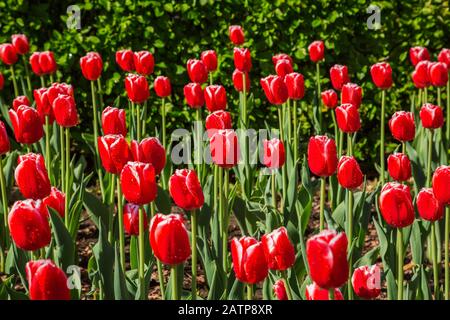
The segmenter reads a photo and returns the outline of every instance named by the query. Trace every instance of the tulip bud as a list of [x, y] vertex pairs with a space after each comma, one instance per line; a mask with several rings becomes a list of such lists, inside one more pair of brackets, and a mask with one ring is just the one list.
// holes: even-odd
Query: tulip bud
[[160, 142], [157, 137], [147, 137], [139, 142], [135, 140], [131, 141], [131, 150], [132, 156], [134, 161], [151, 164], [154, 168], [156, 176], [160, 174], [164, 168], [166, 163], [166, 152], [164, 148]]
[[98, 149], [101, 161], [104, 168], [107, 172], [114, 174], [120, 174], [123, 168], [131, 158], [128, 144], [124, 137], [120, 135], [109, 134], [104, 136], [98, 137]]
[[134, 71], [135, 68], [134, 63], [134, 53], [130, 50], [121, 50], [116, 52], [116, 62], [123, 71], [130, 72]]
[[29, 292], [30, 300], [70, 300], [70, 291], [68, 285], [68, 279], [64, 272], [59, 268], [50, 260], [36, 260], [27, 262], [25, 269], [29, 286]]
[[50, 244], [51, 238], [51, 233], [48, 218], [48, 211], [46, 206], [39, 200], [26, 199], [28, 200], [16, 201], [10, 211], [8, 217], [8, 223], [11, 236], [16, 246], [21, 249], [29, 251], [34, 251], [42, 248]]
[[337, 163], [338, 161], [335, 141], [325, 136], [315, 136], [310, 138], [308, 145], [308, 150], [307, 154], [308, 160], [308, 164], [311, 171], [314, 174], [321, 177], [325, 177], [330, 176], [334, 174], [337, 168]]
[[248, 72], [250, 71], [252, 67], [251, 54], [249, 49], [247, 48], [234, 48], [234, 62], [235, 68], [243, 72]]
[[338, 103], [338, 95], [332, 88], [321, 93], [321, 96], [323, 104], [330, 109], [335, 109]]
[[2, 73], [0, 71], [0, 89], [1, 91], [4, 87], [4, 77]]
[[429, 77], [432, 85], [436, 87], [441, 87], [446, 85], [448, 81], [448, 71], [447, 66], [445, 63], [439, 62], [432, 62], [434, 63], [430, 63], [428, 71], [429, 73]]
[[51, 208], [58, 212], [58, 213], [63, 219], [65, 215], [65, 194], [59, 190], [55, 187], [51, 187], [51, 191], [49, 195], [45, 198], [43, 199], [43, 203], [49, 208]]
[[336, 118], [339, 129], [343, 132], [348, 133], [353, 133], [358, 131], [361, 127], [361, 123], [359, 113], [357, 106], [350, 104], [343, 104], [335, 109], [336, 114]]
[[139, 104], [144, 102], [148, 99], [150, 95], [149, 86], [147, 80], [144, 76], [141, 76], [133, 74], [129, 74], [125, 79], [125, 87], [129, 100], [135, 103]]
[[237, 69], [235, 69], [234, 73], [233, 71], [232, 79], [235, 90], [239, 92], [243, 92], [244, 90], [244, 85], [243, 81], [245, 76], [245, 92], [249, 92], [250, 86], [250, 80], [249, 76], [247, 72], [243, 72]]
[[389, 175], [395, 180], [400, 182], [409, 180], [411, 177], [411, 164], [408, 156], [402, 153], [390, 154], [387, 160], [388, 168]]
[[285, 285], [283, 280], [279, 279], [274, 283], [273, 288], [275, 294], [278, 300], [282, 301], [283, 300], [289, 300], [288, 297], [286, 290]]
[[29, 52], [29, 42], [27, 37], [23, 34], [15, 34], [11, 36], [12, 45], [13, 45], [19, 55], [23, 55]]
[[[316, 283], [312, 283], [312, 284], [306, 286], [305, 294], [306, 298], [306, 300], [329, 300], [329, 292], [327, 289], [323, 289], [319, 287]], [[344, 298], [340, 290], [336, 288], [334, 290], [334, 300], [344, 300]]]
[[284, 77], [284, 81], [286, 85], [288, 92], [288, 98], [296, 100], [301, 99], [303, 98], [305, 93], [304, 78], [302, 74], [293, 72], [288, 74]]
[[275, 66], [275, 70], [278, 76], [283, 77], [287, 75], [288, 74], [293, 72], [293, 69], [291, 61], [287, 59], [282, 59], [278, 60]]
[[355, 84], [351, 83], [346, 83], [342, 88], [342, 94], [341, 99], [342, 99], [341, 103], [344, 104], [352, 104], [356, 107], [359, 108], [362, 98], [362, 91], [361, 87]]
[[429, 221], [437, 221], [441, 219], [444, 214], [444, 208], [442, 204], [437, 200], [435, 196], [432, 188], [422, 188], [418, 194], [416, 199], [416, 203], [419, 214], [422, 219]]
[[276, 105], [280, 105], [286, 102], [288, 98], [288, 90], [283, 78], [278, 76], [271, 75], [261, 79], [260, 82], [263, 89], [267, 98], [271, 104]]
[[99, 53], [95, 52], [90, 52], [85, 56], [81, 58], [80, 59], [80, 64], [83, 75], [87, 80], [94, 81], [98, 79], [101, 75], [103, 67], [103, 62], [101, 57]]
[[169, 265], [176, 265], [184, 262], [191, 256], [191, 250], [189, 240], [189, 236], [185, 226], [183, 216], [176, 214], [165, 215], [161, 214], [157, 214], [151, 219], [149, 234], [150, 244], [154, 254], [162, 263]]
[[49, 51], [44, 51], [46, 52], [34, 52], [30, 57], [30, 62], [32, 69], [32, 70], [36, 75], [40, 76], [54, 73], [57, 69], [57, 65], [54, 56], [53, 52]]
[[30, 106], [30, 103], [28, 97], [24, 95], [20, 96], [19, 96], [14, 99], [12, 105], [14, 110], [15, 110], [16, 112], [20, 105]]
[[217, 68], [217, 55], [215, 51], [213, 50], [206, 50], [208, 51], [203, 51], [201, 54], [201, 59], [206, 68], [208, 72], [212, 72], [216, 70]]
[[16, 49], [13, 45], [8, 43], [5, 43], [0, 45], [0, 59], [3, 63], [7, 65], [11, 65], [15, 64], [18, 60], [18, 54]]
[[439, 128], [443, 126], [444, 120], [443, 111], [441, 107], [427, 103], [422, 106], [422, 107], [420, 111], [420, 118], [422, 123], [422, 127], [430, 129], [435, 129]]
[[343, 85], [349, 82], [348, 70], [347, 66], [339, 65], [337, 64], [330, 68], [330, 77], [332, 85], [334, 89], [339, 91], [342, 89]]
[[231, 117], [230, 113], [222, 110], [219, 110], [212, 113], [206, 117], [205, 124], [205, 125], [209, 139], [210, 138], [219, 130], [231, 129], [232, 128]]
[[263, 144], [264, 150], [264, 157], [263, 162], [266, 167], [273, 169], [277, 169], [283, 166], [285, 162], [285, 150], [283, 142], [276, 138], [269, 140], [264, 140]]
[[447, 49], [445, 48], [441, 50], [438, 56], [438, 61], [446, 64], [447, 67], [450, 71], [450, 49]]
[[154, 167], [150, 164], [139, 162], [128, 162], [123, 168], [120, 175], [120, 181], [124, 197], [127, 201], [138, 205], [142, 205], [150, 203], [156, 198], [157, 188]]
[[231, 41], [234, 45], [241, 45], [245, 42], [245, 38], [243, 30], [241, 26], [235, 25], [233, 25], [229, 27], [229, 37]]
[[251, 237], [242, 237], [241, 239], [233, 238], [231, 242], [231, 252], [234, 270], [237, 279], [243, 283], [254, 284], [264, 280], [268, 274], [268, 267], [262, 243]]
[[172, 198], [177, 206], [185, 210], [189, 211], [201, 208], [204, 203], [204, 197], [201, 185], [199, 181], [195, 171], [186, 169], [180, 170], [177, 169], [174, 174], [170, 177], [169, 182], [169, 191]]
[[5, 125], [1, 120], [0, 123], [0, 156], [5, 154], [10, 151], [10, 143], [8, 135], [6, 129]]
[[[124, 205], [123, 211], [124, 219], [123, 218], [124, 228], [126, 233], [131, 236], [138, 236], [139, 234], [139, 206], [135, 204], [131, 203], [128, 203]], [[144, 215], [144, 230], [147, 230], [148, 226], [148, 222], [147, 215], [144, 208], [142, 208], [143, 212], [144, 212], [143, 217]]]
[[169, 77], [159, 76], [154, 80], [154, 87], [156, 94], [158, 97], [163, 98], [167, 97], [171, 95], [172, 88], [171, 85]]
[[18, 157], [18, 165], [15, 170], [15, 181], [20, 191], [25, 198], [42, 199], [49, 195], [51, 191], [51, 187], [44, 159], [41, 154], [29, 153]]
[[352, 285], [356, 295], [362, 298], [367, 299], [373, 299], [379, 296], [381, 292], [381, 276], [380, 269], [378, 265], [374, 265], [370, 266], [362, 266], [354, 270], [352, 277]]
[[206, 105], [207, 109], [211, 112], [213, 112], [219, 110], [225, 110], [227, 106], [227, 101], [225, 88], [223, 86], [219, 85], [210, 85], [205, 88], [204, 93]]
[[126, 112], [124, 109], [120, 109], [108, 106], [103, 110], [101, 119], [103, 132], [105, 135], [114, 134], [119, 134], [125, 136], [127, 135], [126, 118]]
[[295, 250], [293, 245], [288, 236], [287, 231], [285, 227], [281, 227], [268, 234], [263, 235], [261, 240], [268, 265], [268, 268], [272, 270], [278, 270], [282, 271], [286, 270], [290, 268], [294, 265], [295, 261]]
[[450, 205], [450, 187], [449, 189], [450, 181], [450, 166], [446, 166], [442, 165], [436, 169], [433, 175], [432, 182], [432, 187], [434, 195], [439, 202], [445, 205]]
[[236, 134], [234, 130], [219, 130], [214, 134], [210, 140], [210, 146], [212, 161], [220, 167], [228, 169], [234, 167], [238, 163], [239, 153], [239, 148], [238, 139]]
[[392, 86], [393, 82], [392, 77], [392, 70], [390, 64], [386, 62], [380, 62], [371, 66], [370, 71], [373, 83], [379, 88], [383, 90], [388, 89]]
[[190, 83], [184, 86], [184, 95], [186, 99], [187, 104], [192, 108], [196, 109], [201, 108], [204, 104], [205, 103], [203, 90], [200, 84], [198, 83]]
[[49, 100], [48, 91], [50, 91], [46, 88], [41, 88], [39, 89], [35, 89], [33, 92], [34, 99], [36, 103], [36, 109], [43, 124], [46, 122], [46, 118], [48, 115], [49, 120], [49, 124], [53, 124], [54, 120], [54, 115], [52, 107], [52, 105]]
[[410, 59], [413, 66], [415, 66], [420, 62], [426, 60], [426, 61], [430, 60], [430, 56], [428, 51], [427, 48], [418, 46], [416, 47], [414, 47], [410, 48], [409, 53]]
[[322, 41], [313, 41], [308, 47], [308, 48], [310, 59], [312, 62], [316, 63], [324, 59], [324, 49], [325, 51], [324, 42]]
[[194, 83], [196, 83], [200, 84], [206, 82], [208, 78], [208, 71], [205, 65], [202, 61], [202, 60], [193, 59], [189, 59], [187, 62], [187, 69], [190, 80]]
[[401, 111], [396, 111], [392, 117], [389, 121], [389, 126], [391, 133], [395, 139], [402, 142], [411, 141], [415, 138], [415, 127], [414, 118], [411, 112]]
[[339, 184], [344, 188], [352, 190], [358, 188], [363, 182], [364, 178], [359, 165], [355, 158], [351, 156], [342, 156], [337, 166], [337, 176]]
[[414, 222], [415, 215], [410, 192], [409, 186], [395, 182], [385, 183], [382, 189], [379, 199], [379, 207], [382, 215], [387, 224], [395, 228], [402, 228], [410, 225]]
[[15, 137], [16, 141], [20, 143], [27, 144], [32, 144], [38, 141], [43, 137], [44, 133], [41, 121], [38, 112], [34, 108], [23, 105], [16, 110], [9, 110], [9, 114]]
[[135, 69], [138, 74], [145, 76], [152, 74], [154, 69], [154, 59], [153, 54], [147, 51], [140, 51], [135, 53], [134, 54], [133, 56]]
[[429, 71], [431, 62], [427, 61], [420, 61], [415, 67], [415, 69], [412, 74], [412, 79], [415, 86], [420, 89], [428, 87], [431, 83], [430, 75]]
[[53, 102], [52, 107], [56, 122], [59, 126], [68, 128], [78, 125], [78, 114], [75, 101], [73, 96], [67, 95], [59, 95]]

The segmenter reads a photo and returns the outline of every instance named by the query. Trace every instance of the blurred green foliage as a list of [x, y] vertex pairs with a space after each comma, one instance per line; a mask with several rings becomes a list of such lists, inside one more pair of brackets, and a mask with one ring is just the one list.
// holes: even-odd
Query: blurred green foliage
[[[364, 128], [357, 138], [356, 155], [364, 162], [367, 171], [373, 171], [373, 163], [377, 161], [376, 147], [378, 138], [380, 96], [370, 81], [369, 67], [376, 61], [387, 60], [392, 64], [395, 85], [387, 95], [387, 115], [399, 109], [410, 109], [411, 95], [415, 92], [410, 80], [411, 66], [408, 56], [410, 46], [420, 45], [428, 47], [434, 59], [441, 48], [450, 46], [449, 12], [448, 1], [375, 1], [371, 3], [363, 0], [291, 0], [265, 1], [257, 0], [239, 1], [235, 0], [143, 1], [109, 1], [103, 0], [78, 2], [68, 1], [39, 1], [5, 0], [0, 3], [0, 43], [9, 41], [10, 34], [27, 33], [32, 45], [31, 51], [53, 50], [59, 66], [57, 79], [74, 84], [82, 122], [78, 130], [90, 130], [91, 105], [89, 83], [82, 77], [78, 59], [90, 50], [101, 52], [105, 65], [102, 80], [106, 89], [105, 104], [112, 104], [119, 94], [123, 96], [123, 74], [115, 63], [115, 51], [124, 48], [136, 50], [147, 49], [154, 53], [156, 62], [155, 75], [168, 75], [173, 82], [174, 92], [170, 114], [172, 128], [184, 126], [194, 114], [183, 102], [182, 88], [188, 81], [185, 65], [187, 59], [199, 56], [204, 49], [215, 49], [220, 57], [218, 70], [213, 80], [226, 86], [229, 97], [229, 107], [233, 112], [237, 111], [238, 94], [232, 89], [231, 76], [233, 70], [232, 45], [228, 38], [228, 25], [239, 24], [244, 27], [247, 41], [245, 45], [251, 48], [253, 63], [251, 74], [252, 93], [255, 97], [255, 106], [249, 118], [256, 125], [263, 126], [264, 120], [276, 127], [276, 111], [266, 102], [259, 84], [260, 78], [274, 72], [271, 58], [274, 53], [285, 52], [293, 57], [297, 70], [306, 77], [307, 94], [302, 103], [302, 128], [300, 137], [302, 149], [312, 133], [311, 119], [314, 90], [314, 65], [308, 60], [307, 45], [315, 39], [324, 39], [326, 46], [326, 60], [321, 67], [324, 89], [329, 87], [328, 70], [335, 63], [348, 65], [352, 81], [364, 87], [364, 102], [360, 110]], [[81, 10], [81, 31], [67, 28], [67, 6], [77, 4]], [[371, 14], [366, 11], [370, 4], [381, 7], [381, 29], [371, 31], [367, 26], [367, 20]], [[153, 127], [159, 123], [159, 100], [153, 95], [149, 103]], [[2, 94], [7, 102], [12, 98], [4, 90]], [[8, 69], [1, 65], [0, 71], [8, 76]], [[125, 108], [127, 103], [124, 97], [119, 103]], [[392, 151], [396, 144], [391, 143], [386, 152]], [[33, 82], [36, 87], [40, 83], [35, 76]], [[433, 100], [436, 92], [433, 88], [430, 93]], [[329, 111], [325, 117], [331, 125]]]

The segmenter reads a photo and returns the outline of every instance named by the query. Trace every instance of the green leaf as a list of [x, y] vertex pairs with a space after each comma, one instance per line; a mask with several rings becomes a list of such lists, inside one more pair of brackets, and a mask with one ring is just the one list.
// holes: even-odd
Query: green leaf
[[58, 266], [64, 270], [69, 266], [74, 264], [75, 250], [75, 244], [71, 236], [65, 226], [58, 213], [53, 209], [49, 207], [50, 220], [52, 228], [52, 232], [55, 240], [56, 245], [55, 252], [55, 262]]

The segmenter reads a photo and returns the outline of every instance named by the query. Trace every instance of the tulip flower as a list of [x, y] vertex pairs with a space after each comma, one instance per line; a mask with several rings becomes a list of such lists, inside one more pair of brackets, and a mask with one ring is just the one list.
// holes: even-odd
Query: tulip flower
[[83, 75], [86, 79], [90, 81], [94, 81], [98, 79], [101, 75], [103, 67], [103, 62], [101, 57], [99, 53], [95, 52], [90, 52], [85, 56], [81, 58], [80, 59], [80, 64]]
[[202, 60], [193, 59], [189, 59], [187, 62], [187, 69], [190, 80], [194, 83], [202, 84], [203, 83], [207, 81], [208, 77], [208, 72], [207, 68], [203, 62]]
[[208, 51], [203, 51], [201, 54], [201, 59], [206, 68], [208, 72], [212, 72], [216, 70], [218, 62], [217, 61], [217, 55], [215, 51], [213, 50], [206, 50]]
[[98, 145], [100, 158], [104, 169], [108, 172], [116, 175], [120, 174], [122, 170], [127, 163], [131, 158], [130, 149], [128, 144], [125, 138], [121, 135], [110, 134], [98, 138]]
[[411, 163], [407, 155], [402, 153], [396, 153], [390, 155], [387, 160], [388, 168], [389, 175], [395, 180], [400, 182], [409, 180], [411, 177]]
[[276, 138], [269, 140], [264, 140], [263, 143], [264, 151], [264, 155], [263, 164], [267, 167], [272, 169], [276, 169], [280, 168], [284, 165], [285, 161], [285, 150], [283, 142]]
[[379, 205], [381, 213], [385, 221], [391, 226], [395, 228], [402, 228], [410, 225], [413, 223], [415, 215], [410, 192], [410, 188], [406, 185], [393, 182], [383, 185], [379, 199]]
[[293, 72], [292, 62], [290, 60], [286, 59], [282, 59], [278, 60], [275, 66], [275, 70], [278, 76], [283, 77], [287, 75], [288, 74]]
[[53, 104], [54, 100], [60, 95], [68, 95], [74, 97], [74, 92], [72, 86], [64, 83], [52, 83], [52, 84], [48, 89], [47, 94], [49, 101], [50, 104]]
[[44, 51], [46, 52], [34, 52], [30, 57], [30, 62], [32, 69], [33, 72], [38, 76], [40, 76], [55, 73], [57, 69], [57, 65], [54, 56], [53, 52], [49, 51]]
[[232, 128], [231, 116], [229, 112], [221, 110], [219, 110], [212, 113], [206, 117], [205, 124], [205, 125], [209, 139], [210, 138], [219, 130], [233, 129]]
[[27, 144], [32, 144], [38, 141], [43, 137], [44, 133], [41, 121], [38, 112], [34, 108], [23, 105], [16, 110], [9, 110], [9, 114], [15, 137], [16, 141], [20, 143]]
[[289, 99], [298, 100], [303, 98], [305, 93], [305, 91], [304, 78], [302, 74], [294, 72], [293, 72], [286, 75], [285, 74], [284, 81], [288, 91], [288, 97]]
[[284, 271], [292, 267], [295, 262], [295, 250], [293, 245], [288, 236], [286, 227], [281, 227], [268, 234], [263, 235], [261, 241], [263, 245], [264, 252], [267, 260], [268, 268], [272, 270], [277, 270]]
[[288, 90], [283, 78], [278, 76], [271, 75], [269, 76], [260, 80], [260, 82], [263, 89], [267, 98], [271, 104], [276, 105], [280, 105], [286, 102], [288, 98]]
[[[3, 212], [5, 213], [9, 212], [8, 207], [7, 190], [6, 181], [3, 169], [3, 159], [0, 157], [0, 186], [2, 206]], [[2, 156], [10, 151], [10, 143], [8, 135], [6, 129], [5, 124], [0, 120], [0, 156]], [[4, 222], [3, 230], [5, 237], [9, 237], [8, 232], [8, 223], [7, 214], [3, 214]]]
[[38, 199], [42, 199], [49, 195], [51, 190], [51, 187], [44, 161], [44, 158], [39, 154], [29, 153], [18, 157], [18, 164], [15, 170], [15, 181], [20, 191], [25, 198]]
[[243, 30], [241, 26], [235, 25], [233, 25], [229, 27], [229, 37], [231, 42], [235, 45], [241, 45], [245, 42], [245, 38]]
[[342, 89], [343, 85], [349, 82], [348, 70], [347, 66], [339, 65], [337, 64], [330, 68], [330, 77], [332, 85], [334, 89], [339, 91]]
[[275, 69], [276, 68], [277, 62], [281, 60], [288, 60], [291, 65], [293, 65], [293, 61], [291, 57], [287, 54], [283, 53], [278, 53], [280, 54], [277, 54], [272, 57], [272, 61], [274, 65]]
[[18, 53], [16, 49], [12, 44], [8, 43], [5, 43], [0, 45], [0, 60], [5, 64], [10, 66], [14, 64], [18, 61]]
[[446, 64], [442, 62], [432, 62], [431, 64], [430, 62], [428, 73], [429, 71], [429, 77], [432, 85], [436, 87], [441, 87], [446, 85], [448, 80], [448, 68]]
[[48, 218], [48, 212], [47, 207], [43, 204], [41, 200], [36, 200], [29, 199], [21, 201], [16, 201], [10, 211], [8, 217], [8, 223], [11, 236], [16, 246], [21, 249], [30, 251], [34, 251], [42, 248], [50, 244], [51, 238], [51, 233]]
[[[131, 203], [128, 203], [124, 205], [123, 210], [123, 214], [124, 228], [126, 233], [131, 236], [138, 236], [139, 234], [139, 206], [135, 204]], [[143, 208], [144, 216], [144, 227], [145, 231], [148, 228], [148, 224], [147, 215], [144, 209]]]
[[125, 136], [127, 135], [126, 118], [126, 112], [124, 109], [120, 109], [108, 106], [103, 111], [101, 120], [103, 132], [105, 135], [116, 134]]
[[311, 61], [315, 63], [316, 63], [324, 59], [324, 51], [325, 49], [324, 42], [319, 40], [318, 41], [314, 41], [308, 46], [309, 56]]
[[415, 128], [414, 117], [411, 112], [401, 111], [397, 111], [392, 117], [389, 121], [389, 127], [392, 134], [395, 139], [404, 142], [413, 140], [415, 136]]
[[235, 68], [241, 71], [242, 72], [248, 72], [250, 71], [252, 67], [251, 54], [249, 49], [245, 48], [234, 48], [234, 62]]
[[418, 46], [416, 47], [414, 47], [410, 48], [409, 52], [409, 56], [412, 64], [415, 66], [420, 62], [422, 61], [426, 61], [430, 60], [430, 56], [428, 51], [427, 48]]
[[358, 188], [363, 182], [364, 178], [359, 165], [355, 158], [352, 156], [342, 156], [337, 166], [337, 176], [339, 184], [344, 188], [352, 190]]
[[123, 168], [120, 175], [120, 181], [124, 196], [127, 201], [140, 205], [148, 204], [155, 199], [157, 190], [155, 176], [155, 170], [152, 165], [140, 162], [128, 162]]
[[70, 300], [70, 291], [68, 285], [68, 280], [63, 270], [59, 268], [50, 260], [36, 260], [27, 262], [25, 268], [29, 289], [30, 300]]
[[134, 71], [135, 67], [134, 62], [134, 53], [130, 50], [119, 50], [121, 51], [117, 51], [115, 56], [116, 62], [122, 70], [126, 72], [130, 72]]
[[448, 187], [450, 184], [450, 166], [446, 166], [442, 165], [436, 169], [433, 175], [432, 180], [432, 186], [434, 195], [439, 202], [445, 205], [450, 205], [450, 188]]
[[381, 291], [381, 276], [380, 269], [378, 265], [373, 265], [371, 266], [362, 266], [356, 269], [353, 273], [352, 277], [352, 281], [353, 289], [357, 295], [361, 298], [366, 299], [372, 299], [376, 298], [380, 295]]
[[415, 67], [415, 69], [412, 74], [412, 79], [414, 84], [417, 88], [422, 89], [428, 87], [431, 83], [430, 75], [429, 71], [431, 63], [428, 61], [420, 61]]
[[[250, 88], [250, 81], [249, 77], [248, 72], [243, 72], [237, 69], [235, 69], [234, 73], [233, 71], [232, 79], [235, 90], [239, 92], [249, 92]], [[245, 89], [244, 86], [244, 75], [245, 77]]]
[[419, 214], [422, 219], [429, 221], [437, 221], [442, 218], [444, 213], [444, 209], [443, 205], [439, 202], [435, 196], [432, 188], [422, 188], [418, 194], [416, 199], [416, 203]]
[[29, 42], [27, 37], [23, 34], [15, 34], [11, 36], [12, 45], [13, 45], [19, 55], [23, 55], [29, 52]]
[[373, 83], [379, 88], [383, 90], [389, 89], [392, 85], [393, 81], [392, 80], [392, 70], [390, 64], [385, 62], [380, 62], [371, 66], [370, 71]]
[[5, 154], [10, 151], [10, 143], [9, 139], [4, 122], [0, 121], [0, 156]]
[[[329, 290], [320, 288], [316, 283], [312, 283], [312, 284], [306, 286], [305, 294], [306, 298], [306, 300], [331, 300], [329, 296]], [[340, 290], [336, 288], [333, 289], [333, 296], [334, 300], [344, 300], [344, 298]]]
[[75, 101], [73, 96], [67, 95], [59, 95], [53, 102], [52, 107], [56, 122], [62, 127], [69, 128], [77, 125], [79, 121], [78, 118], [78, 114]]
[[278, 280], [274, 283], [273, 288], [275, 295], [276, 296], [278, 300], [289, 300], [288, 297], [286, 290], [286, 288], [283, 280], [279, 279], [281, 280]]
[[3, 90], [4, 86], [4, 77], [2, 73], [0, 71], [0, 90]]
[[51, 191], [49, 195], [43, 199], [43, 203], [49, 208], [51, 208], [58, 212], [58, 213], [63, 219], [65, 215], [65, 194], [55, 187], [51, 187]]
[[27, 96], [23, 95], [19, 96], [18, 96], [13, 100], [12, 107], [16, 112], [20, 105], [30, 106], [30, 102]]
[[220, 167], [227, 169], [234, 167], [238, 163], [239, 153], [239, 147], [237, 135], [234, 130], [226, 129], [228, 130], [219, 130], [214, 134], [210, 140], [210, 146], [212, 161]]
[[155, 78], [154, 82], [154, 86], [155, 92], [158, 97], [163, 98], [167, 97], [171, 95], [172, 88], [171, 86], [170, 79], [167, 77], [163, 76], [159, 76]]
[[438, 56], [438, 61], [446, 64], [447, 67], [450, 71], [450, 49], [444, 48], [440, 51], [440, 52]]
[[332, 109], [336, 108], [336, 107], [338, 103], [338, 97], [337, 93], [332, 88], [321, 93], [322, 102], [327, 108]]
[[135, 52], [133, 56], [134, 64], [135, 69], [138, 74], [145, 76], [152, 74], [154, 69], [154, 59], [153, 54], [147, 51], [138, 51], [140, 52]]
[[427, 103], [422, 106], [422, 107], [420, 111], [420, 117], [422, 124], [423, 128], [433, 129], [437, 129], [443, 126], [444, 120], [443, 111], [441, 107]]
[[196, 109], [201, 108], [204, 104], [205, 103], [203, 90], [200, 84], [198, 83], [190, 83], [184, 86], [184, 95], [186, 99], [187, 104], [192, 108]]
[[150, 95], [149, 86], [147, 80], [144, 76], [141, 76], [133, 74], [128, 74], [125, 80], [125, 87], [129, 100], [134, 103], [140, 104], [144, 102], [148, 99]]
[[210, 85], [205, 88], [204, 92], [204, 96], [206, 104], [207, 109], [211, 112], [217, 111], [220, 110], [225, 110], [227, 106], [227, 101], [225, 88], [223, 86], [219, 85]]
[[342, 95], [341, 99], [342, 99], [341, 103], [344, 104], [352, 104], [356, 107], [359, 108], [362, 98], [362, 91], [361, 87], [355, 84], [351, 83], [346, 83], [342, 88]]
[[135, 140], [131, 141], [131, 152], [133, 160], [138, 162], [147, 163], [151, 164], [154, 168], [156, 176], [160, 174], [164, 168], [166, 163], [166, 152], [164, 148], [160, 142], [157, 137], [148, 137], [139, 142]]
[[339, 128], [342, 132], [349, 133], [353, 133], [358, 131], [361, 127], [361, 123], [357, 106], [352, 104], [343, 104], [335, 109], [337, 122]]

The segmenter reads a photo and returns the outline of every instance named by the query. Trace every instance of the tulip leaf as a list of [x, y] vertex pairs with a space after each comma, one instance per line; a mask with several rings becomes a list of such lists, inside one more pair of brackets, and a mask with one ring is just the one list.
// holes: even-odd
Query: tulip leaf
[[25, 288], [26, 292], [28, 292], [28, 285], [26, 273], [25, 268], [26, 264], [29, 260], [29, 256], [27, 252], [21, 249], [17, 248], [13, 241], [10, 250], [13, 251], [14, 261], [15, 270], [16, 270], [21, 280], [21, 281]]
[[54, 236], [56, 246], [55, 247], [55, 262], [58, 266], [66, 271], [69, 266], [74, 264], [75, 250], [75, 243], [65, 226], [58, 213], [53, 209], [49, 207], [50, 220], [52, 228], [52, 232]]
[[126, 281], [124, 273], [121, 266], [120, 260], [120, 256], [118, 248], [118, 244], [116, 242], [115, 246], [114, 273], [114, 295], [116, 300], [129, 300], [130, 298], [126, 285]]
[[106, 224], [109, 220], [109, 216], [111, 211], [111, 207], [105, 204], [98, 197], [93, 194], [89, 192], [84, 192], [83, 203], [85, 208], [88, 212], [91, 218], [98, 228], [100, 225], [100, 221]]
[[158, 212], [162, 213], [167, 214], [171, 213], [171, 200], [167, 191], [158, 186], [157, 195], [155, 202]]
[[102, 222], [100, 222], [98, 227], [99, 229], [99, 236], [98, 241], [93, 248], [93, 253], [96, 260], [100, 277], [100, 281], [102, 282], [105, 299], [110, 300], [114, 298], [113, 275], [114, 255], [114, 250], [109, 242], [108, 242], [105, 229]]

